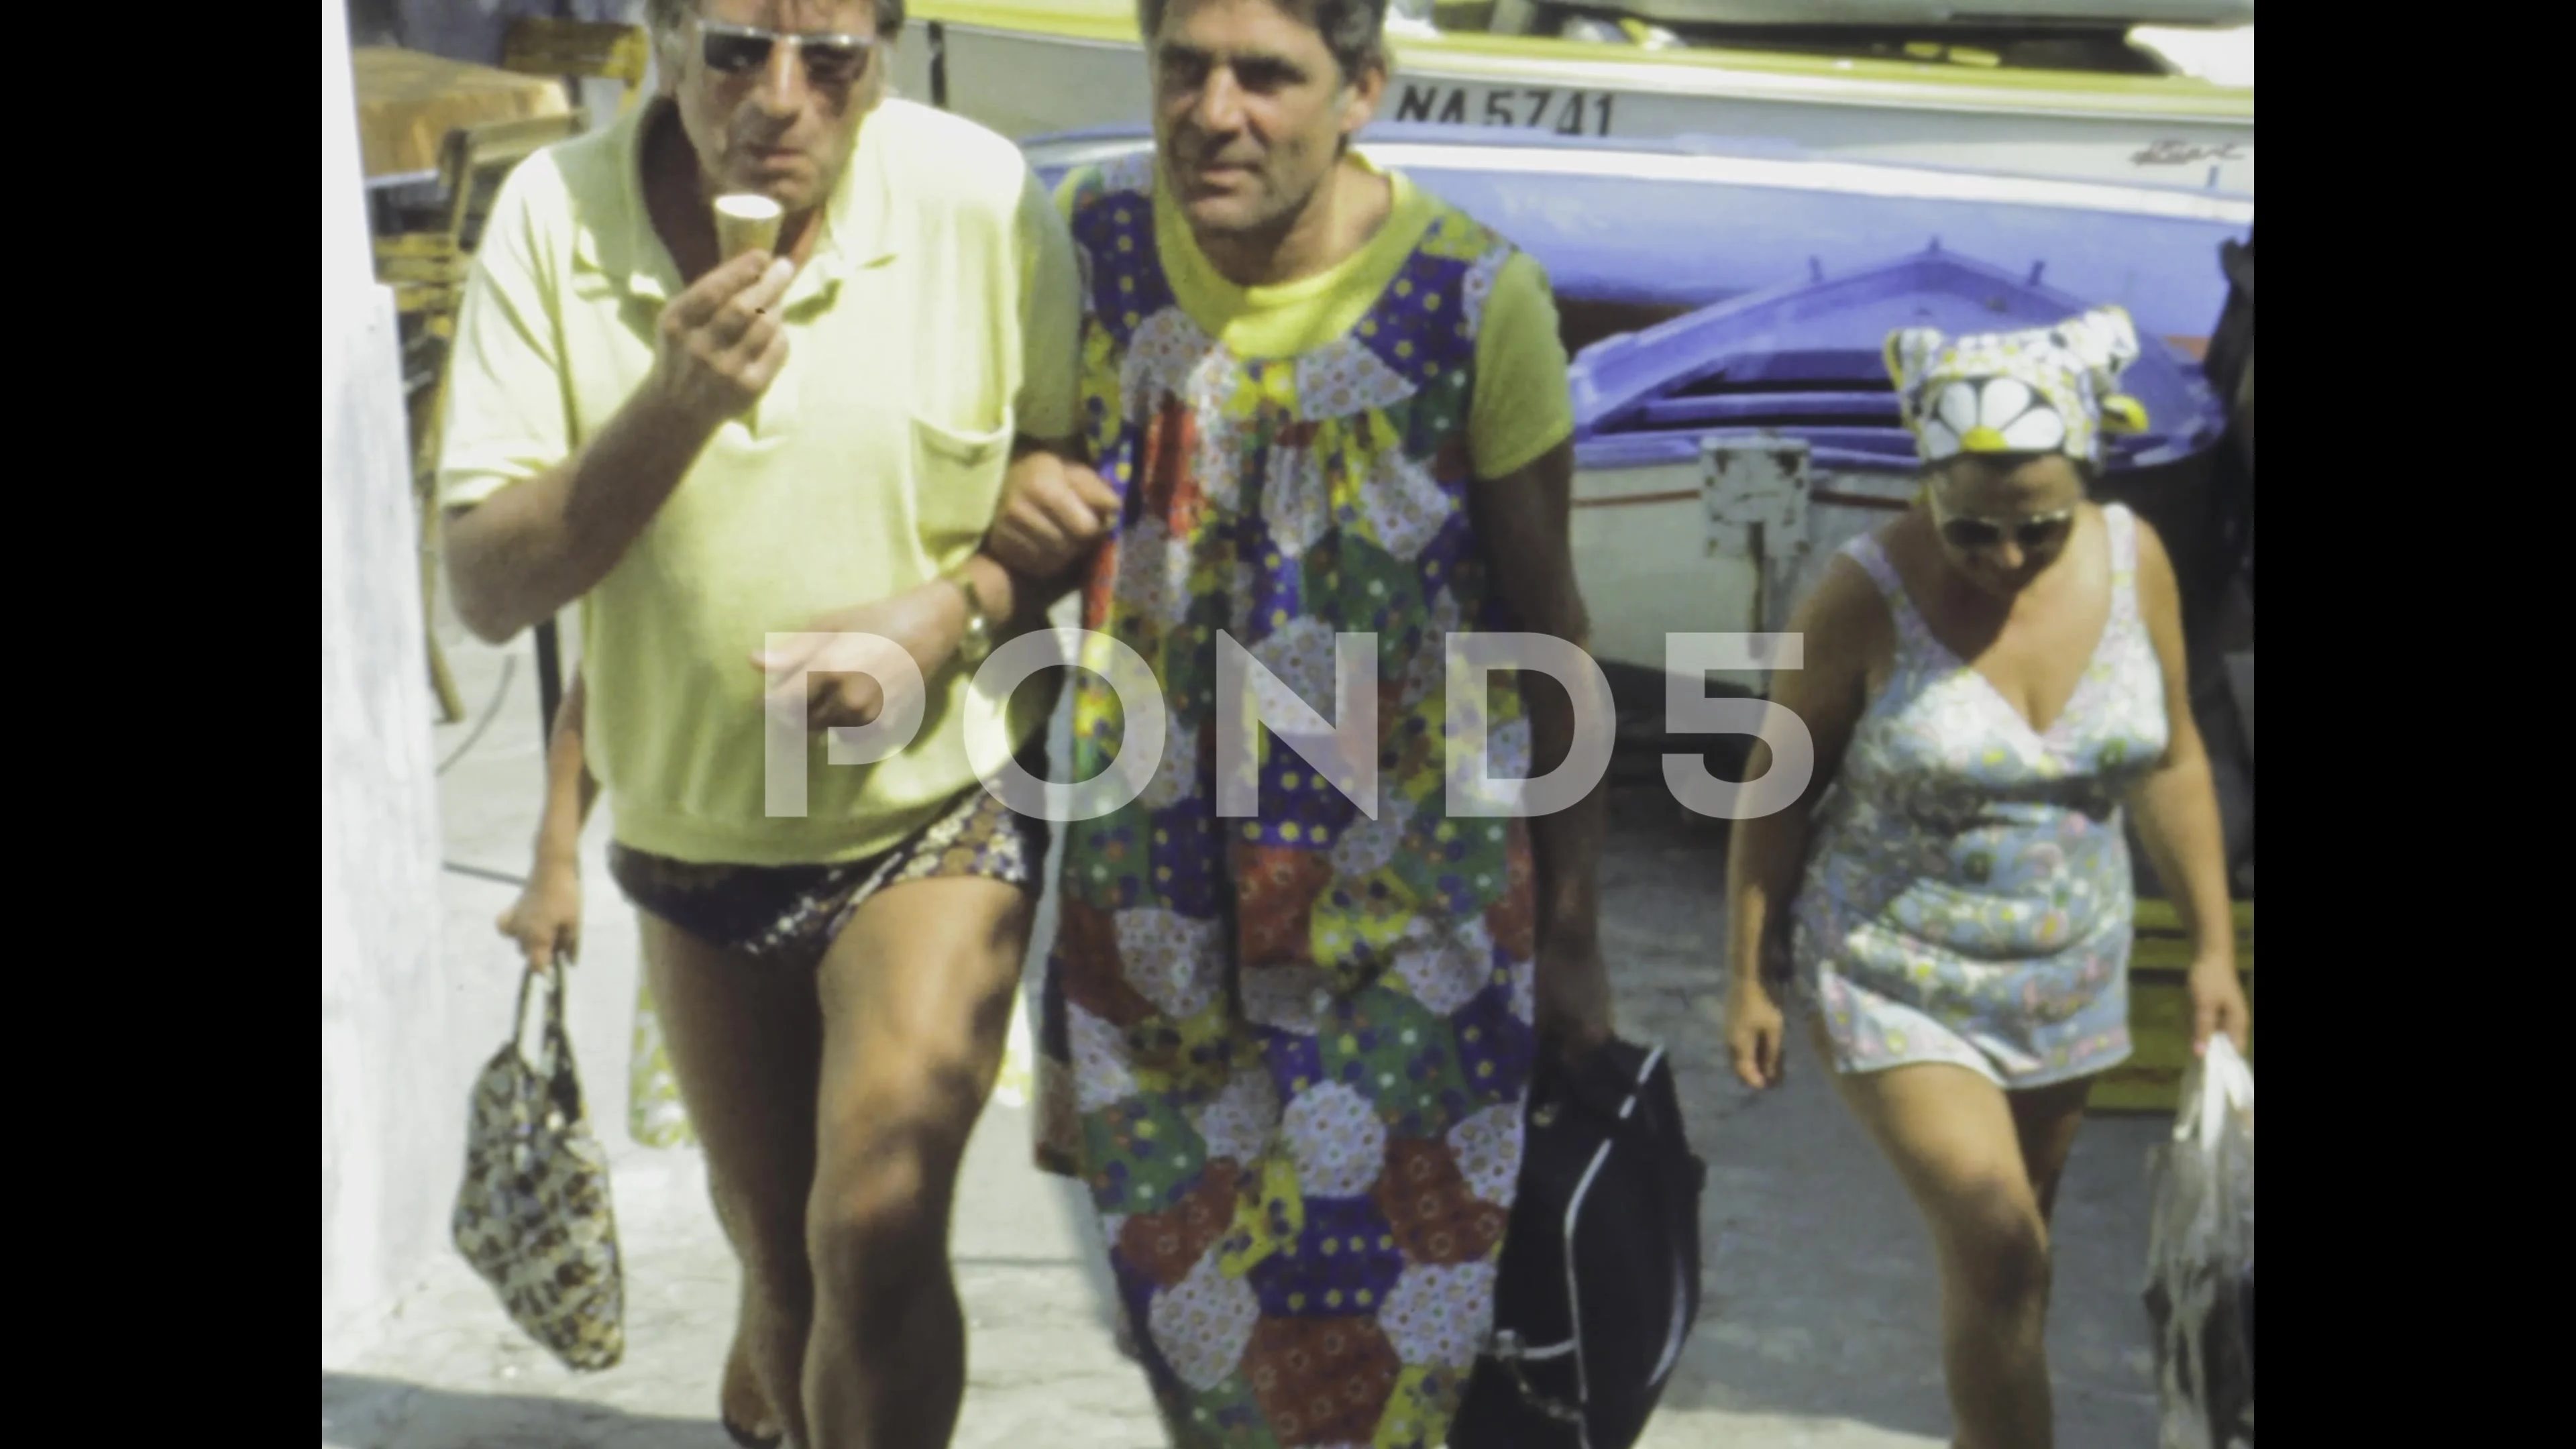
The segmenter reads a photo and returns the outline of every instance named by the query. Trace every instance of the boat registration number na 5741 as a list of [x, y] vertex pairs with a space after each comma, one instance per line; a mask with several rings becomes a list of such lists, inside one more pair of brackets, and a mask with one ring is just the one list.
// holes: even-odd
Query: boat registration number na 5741
[[1537, 87], [1505, 88], [1412, 82], [1401, 82], [1391, 118], [1398, 121], [1514, 127], [1572, 136], [1607, 136], [1611, 133], [1615, 95], [1609, 92]]

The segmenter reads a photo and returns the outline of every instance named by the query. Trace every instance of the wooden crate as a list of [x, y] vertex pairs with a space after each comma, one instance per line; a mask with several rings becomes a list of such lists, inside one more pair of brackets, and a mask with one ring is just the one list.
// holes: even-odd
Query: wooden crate
[[[2192, 1021], [2186, 978], [2191, 948], [2170, 901], [2144, 897], [2138, 901], [2129, 976], [2132, 1054], [2128, 1061], [2097, 1079], [2087, 1101], [2094, 1111], [2170, 1113], [2177, 1109], [2182, 1078], [2192, 1059], [2190, 1036]], [[2254, 996], [2253, 907], [2251, 902], [2235, 903], [2236, 962], [2250, 1007]]]
[[568, 114], [574, 108], [559, 80], [466, 63], [398, 47], [358, 47], [351, 52], [364, 171], [370, 178], [431, 172], [439, 166], [441, 150], [450, 132], [497, 121]]

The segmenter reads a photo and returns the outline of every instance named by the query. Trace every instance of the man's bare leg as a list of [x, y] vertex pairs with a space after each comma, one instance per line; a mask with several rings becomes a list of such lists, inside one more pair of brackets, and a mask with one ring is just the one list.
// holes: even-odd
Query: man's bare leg
[[812, 1328], [804, 1366], [804, 1449], [939, 1449], [953, 1432], [965, 1385], [965, 1327], [948, 1255], [955, 1181], [970, 1133], [996, 1081], [1035, 901], [1023, 888], [974, 877], [895, 884], [865, 902], [835, 942], [820, 972], [823, 1044], [815, 1179], [804, 1219], [814, 1288]]
[[[804, 1215], [814, 1178], [814, 1085], [820, 1073], [821, 1026], [811, 977], [717, 947], [641, 912], [643, 954], [683, 1102], [705, 1151], [719, 1217], [745, 1274], [737, 1333], [768, 1407], [763, 1422], [742, 1422], [744, 1429], [784, 1428], [792, 1443], [807, 1444], [799, 1402], [813, 1293], [805, 1247]], [[727, 1410], [737, 1412], [737, 1394], [728, 1392]]]
[[749, 1250], [727, 1229], [737, 1257], [740, 1276], [735, 1336], [726, 1361], [719, 1393], [721, 1415], [730, 1426], [758, 1442], [772, 1442], [784, 1434], [784, 1425], [762, 1384], [751, 1349], [754, 1325], [765, 1315], [767, 1298], [746, 1266]]

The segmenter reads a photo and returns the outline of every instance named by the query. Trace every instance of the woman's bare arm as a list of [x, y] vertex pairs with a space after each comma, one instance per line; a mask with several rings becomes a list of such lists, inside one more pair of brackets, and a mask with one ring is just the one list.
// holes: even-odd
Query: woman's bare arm
[[2169, 734], [2168, 750], [2156, 769], [2132, 788], [2126, 800], [2160, 882], [2173, 902], [2192, 947], [2194, 964], [2233, 974], [2235, 937], [2227, 883], [2224, 841], [2211, 764], [2191, 706], [2186, 645], [2180, 615], [2179, 586], [2168, 555], [2154, 530], [2141, 519], [2138, 523], [2137, 596], [2163, 679]]

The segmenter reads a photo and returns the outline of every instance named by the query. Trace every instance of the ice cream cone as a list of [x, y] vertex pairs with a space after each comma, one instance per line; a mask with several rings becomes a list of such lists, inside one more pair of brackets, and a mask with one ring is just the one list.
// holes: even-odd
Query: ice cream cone
[[769, 198], [755, 194], [728, 194], [717, 198], [713, 207], [722, 259], [728, 262], [748, 251], [774, 252], [783, 216], [782, 208]]

